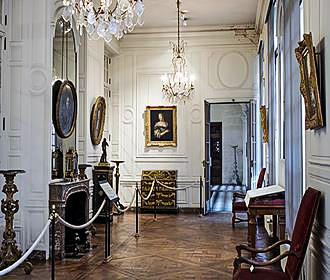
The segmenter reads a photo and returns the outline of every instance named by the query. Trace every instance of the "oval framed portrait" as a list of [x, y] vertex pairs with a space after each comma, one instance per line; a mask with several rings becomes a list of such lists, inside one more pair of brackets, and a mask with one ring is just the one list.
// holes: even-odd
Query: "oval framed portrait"
[[106, 103], [104, 97], [100, 96], [99, 96], [93, 105], [91, 113], [90, 128], [91, 140], [93, 145], [97, 145], [100, 144], [103, 135], [105, 120], [106, 107]]
[[77, 96], [75, 87], [72, 82], [67, 80], [63, 81], [57, 80], [53, 85], [53, 122], [55, 130], [59, 137], [66, 138], [70, 137], [74, 130], [76, 124], [77, 112]]

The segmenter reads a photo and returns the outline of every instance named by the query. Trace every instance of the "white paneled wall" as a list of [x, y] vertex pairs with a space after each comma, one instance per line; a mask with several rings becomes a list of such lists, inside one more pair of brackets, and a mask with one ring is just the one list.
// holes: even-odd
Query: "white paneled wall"
[[199, 178], [203, 171], [201, 163], [204, 157], [204, 118], [203, 105], [204, 99], [213, 100], [240, 98], [253, 98], [256, 84], [256, 47], [246, 42], [241, 42], [237, 40], [232, 32], [204, 33], [184, 34], [188, 43], [187, 52], [187, 58], [190, 70], [196, 77], [196, 91], [192, 100], [184, 105], [178, 105], [177, 117], [178, 137], [178, 147], [145, 147], [145, 124], [144, 113], [147, 106], [162, 106], [171, 105], [162, 97], [160, 76], [169, 71], [171, 63], [171, 51], [169, 47], [169, 40], [175, 40], [175, 34], [139, 34], [126, 36], [120, 45], [120, 55], [113, 62], [114, 76], [113, 105], [112, 118], [119, 121], [114, 123], [113, 131], [112, 155], [126, 161], [121, 167], [121, 196], [127, 204], [130, 200], [129, 189], [136, 181], [140, 181], [142, 170], [159, 169], [171, 169], [178, 170], [178, 186], [194, 185], [185, 192], [178, 192], [178, 207], [197, 207], [199, 203]]
[[306, 185], [315, 187], [323, 193], [321, 201], [316, 225], [313, 230], [310, 244], [307, 256], [307, 262], [306, 266], [307, 272], [307, 279], [329, 279], [330, 271], [330, 213], [328, 209], [330, 204], [330, 147], [329, 149], [330, 134], [328, 130], [330, 118], [330, 95], [329, 91], [330, 85], [330, 55], [329, 51], [330, 47], [330, 20], [328, 14], [330, 7], [330, 2], [327, 0], [304, 0], [304, 10], [305, 32], [312, 32], [314, 44], [319, 52], [324, 56], [323, 65], [323, 81], [320, 83], [325, 85], [325, 90], [321, 93], [325, 95], [326, 109], [325, 128], [315, 131], [306, 131]]

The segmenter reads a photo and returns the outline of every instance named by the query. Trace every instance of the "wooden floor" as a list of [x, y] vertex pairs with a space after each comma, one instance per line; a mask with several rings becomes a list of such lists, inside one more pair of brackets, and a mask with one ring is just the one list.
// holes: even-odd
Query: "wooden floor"
[[[133, 213], [118, 217], [114, 217], [114, 222], [112, 228], [112, 262], [103, 265], [103, 225], [97, 225], [98, 234], [93, 242], [98, 245], [90, 254], [78, 259], [67, 259], [56, 264], [56, 279], [64, 279], [68, 280], [85, 279], [101, 280], [106, 279], [157, 279], [161, 280], [170, 279], [219, 279], [223, 280], [232, 279], [233, 260], [236, 255], [235, 246], [240, 243], [246, 243], [247, 237], [247, 223], [240, 224], [233, 230], [231, 226], [231, 213], [219, 213], [200, 218], [196, 215], [188, 214], [158, 216], [157, 221], [153, 221], [152, 215], [146, 214], [140, 216], [140, 237], [137, 241], [134, 237], [135, 229], [135, 217]], [[26, 277], [22, 269], [19, 269], [1, 279], [50, 279], [50, 267], [48, 262], [35, 265], [31, 275]], [[259, 246], [265, 240], [260, 238], [265, 236], [264, 231], [259, 231]], [[266, 256], [259, 256], [260, 259]]]
[[232, 185], [228, 184], [226, 185], [213, 185], [211, 188], [210, 209], [211, 212], [232, 212], [232, 207], [233, 193], [235, 192], [246, 193], [246, 186], [242, 185]]

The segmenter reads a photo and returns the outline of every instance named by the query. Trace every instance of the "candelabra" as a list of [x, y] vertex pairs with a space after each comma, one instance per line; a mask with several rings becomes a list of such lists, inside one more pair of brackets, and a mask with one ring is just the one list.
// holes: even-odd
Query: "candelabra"
[[[21, 257], [22, 253], [17, 247], [15, 238], [16, 236], [13, 225], [14, 219], [14, 215], [18, 212], [19, 208], [19, 201], [14, 199], [14, 194], [19, 191], [17, 187], [14, 183], [14, 179], [17, 174], [22, 174], [26, 172], [23, 170], [0, 170], [0, 174], [2, 174], [5, 178], [5, 184], [2, 191], [6, 194], [6, 199], [1, 199], [1, 210], [4, 214], [6, 223], [5, 226], [5, 231], [3, 234], [3, 240], [0, 253], [0, 270], [4, 269], [17, 261]], [[26, 274], [30, 274], [32, 270], [32, 264], [28, 262], [24, 262], [24, 269]]]
[[233, 180], [235, 180], [237, 185], [241, 185], [242, 183], [240, 179], [240, 177], [238, 171], [237, 153], [238, 146], [239, 145], [234, 145], [236, 146], [232, 146], [234, 152], [234, 156], [233, 173]]

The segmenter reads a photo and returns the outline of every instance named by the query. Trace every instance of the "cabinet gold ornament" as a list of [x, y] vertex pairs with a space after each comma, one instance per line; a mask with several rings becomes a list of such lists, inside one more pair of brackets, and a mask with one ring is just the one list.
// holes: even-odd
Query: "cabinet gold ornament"
[[267, 111], [266, 106], [262, 105], [260, 108], [261, 121], [261, 125], [263, 130], [263, 137], [264, 143], [268, 143], [268, 133], [267, 116]]
[[318, 82], [317, 72], [316, 65], [315, 52], [312, 39], [312, 33], [309, 34], [304, 34], [302, 41], [298, 43], [299, 47], [295, 49], [296, 57], [300, 67], [300, 75], [301, 79], [300, 88], [301, 93], [304, 99], [305, 107], [305, 129], [318, 129], [324, 126], [321, 108], [320, 96]]

